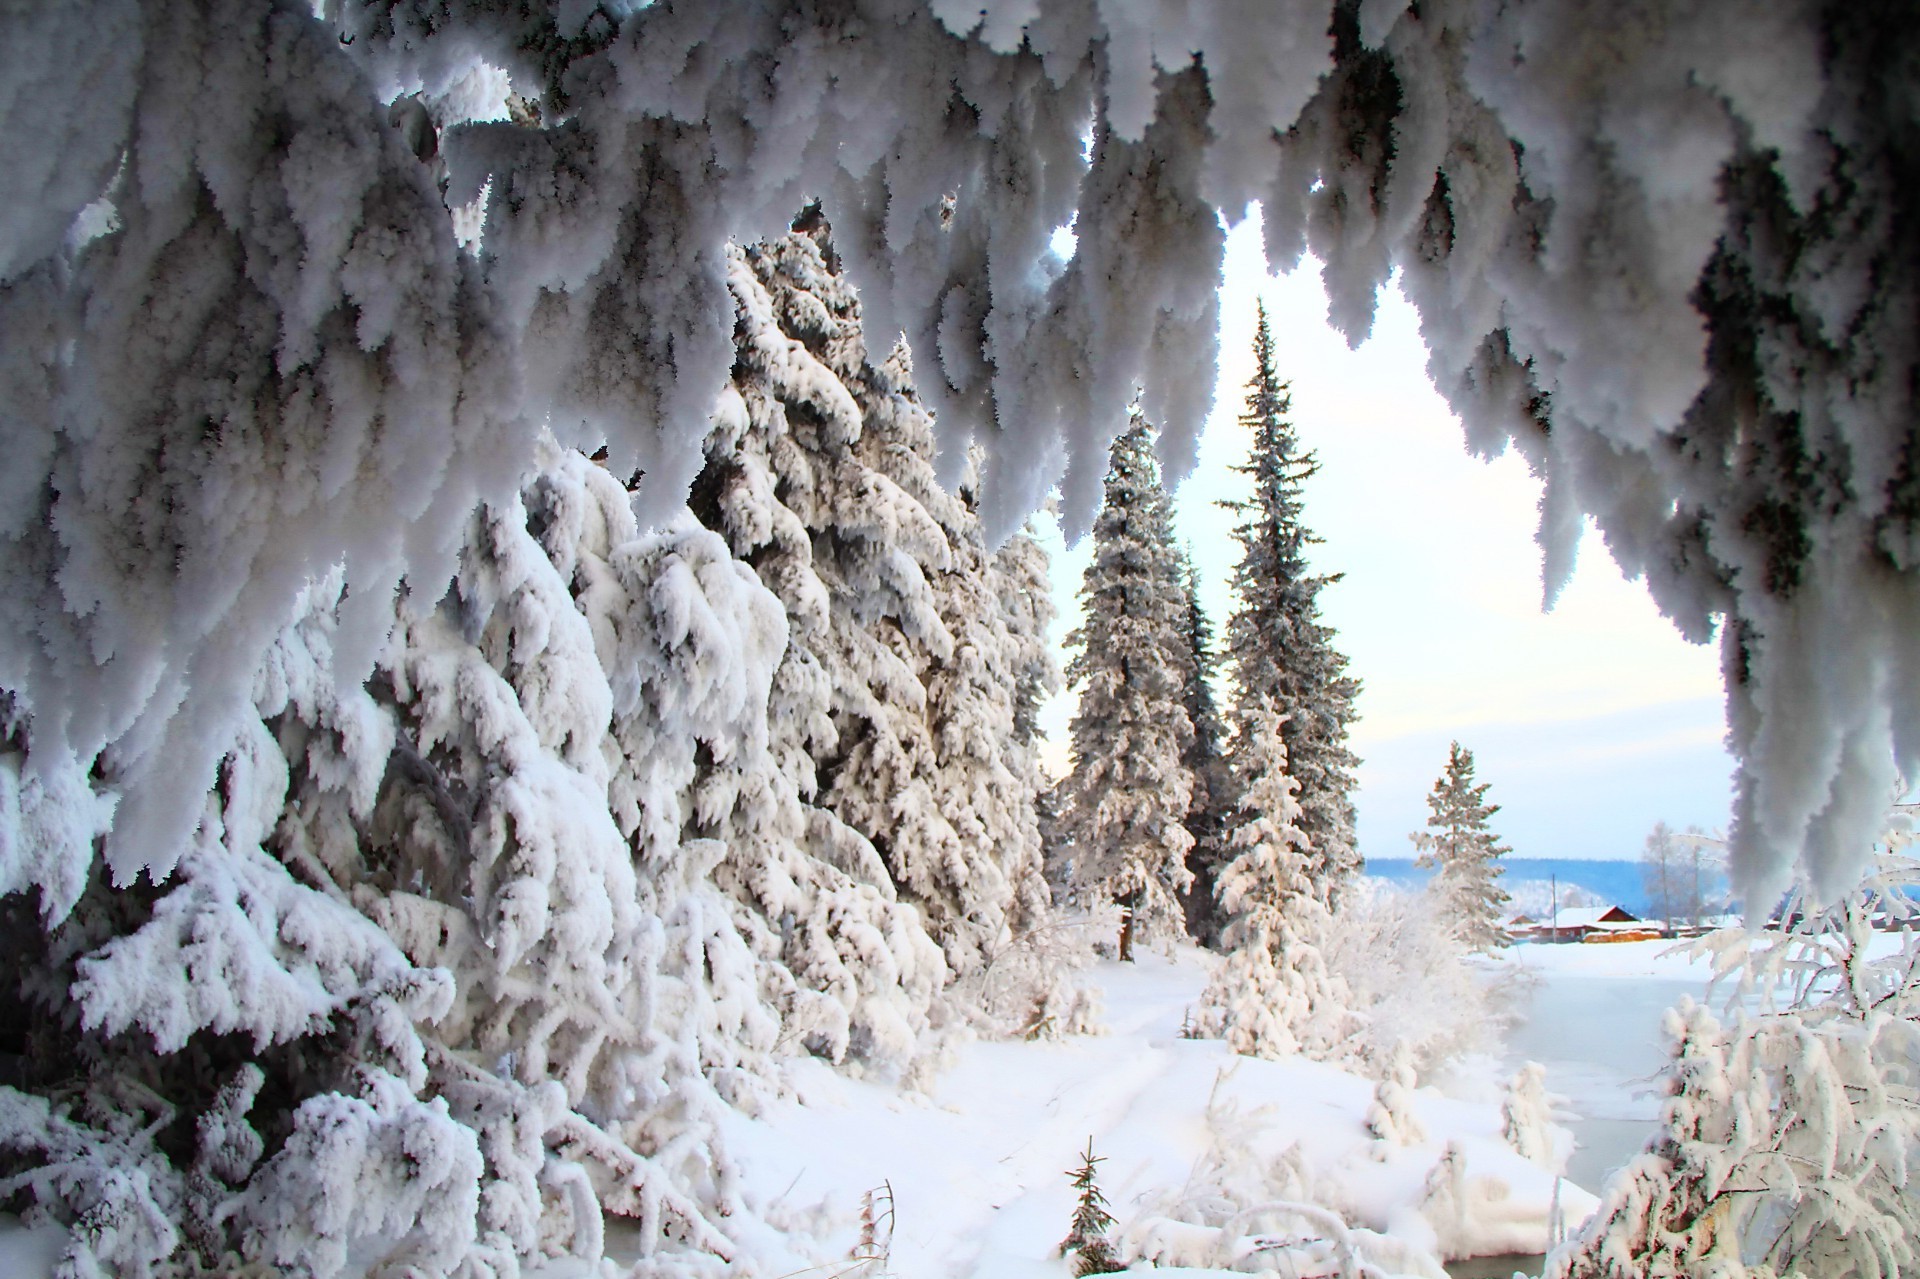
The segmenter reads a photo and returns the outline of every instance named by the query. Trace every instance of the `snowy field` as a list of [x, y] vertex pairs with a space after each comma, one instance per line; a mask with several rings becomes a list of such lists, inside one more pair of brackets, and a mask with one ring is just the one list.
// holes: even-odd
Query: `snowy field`
[[[1182, 1039], [1179, 1028], [1205, 984], [1212, 958], [1190, 949], [1098, 965], [1089, 975], [1104, 991], [1106, 1034], [1039, 1043], [966, 1042], [925, 1094], [850, 1077], [812, 1059], [790, 1066], [791, 1093], [754, 1116], [732, 1113], [724, 1137], [742, 1177], [742, 1197], [787, 1238], [758, 1240], [768, 1255], [791, 1254], [791, 1274], [1061, 1279], [1071, 1268], [1057, 1253], [1075, 1204], [1067, 1174], [1091, 1137], [1125, 1257], [1158, 1259], [1162, 1266], [1222, 1270], [1258, 1242], [1311, 1235], [1310, 1221], [1250, 1216], [1222, 1231], [1192, 1224], [1210, 1197], [1252, 1202], [1310, 1198], [1341, 1213], [1383, 1273], [1439, 1276], [1407, 1243], [1447, 1258], [1545, 1250], [1557, 1179], [1512, 1151], [1500, 1137], [1499, 1085], [1525, 1059], [1546, 1064], [1548, 1089], [1568, 1098], [1579, 1143], [1558, 1194], [1568, 1230], [1592, 1210], [1599, 1180], [1643, 1143], [1660, 1103], [1647, 1089], [1664, 1058], [1659, 1020], [1671, 1001], [1704, 991], [1707, 968], [1656, 943], [1518, 947], [1498, 961], [1536, 976], [1504, 1060], [1464, 1062], [1446, 1088], [1421, 1087], [1412, 1105], [1426, 1139], [1403, 1146], [1377, 1140], [1365, 1125], [1374, 1083], [1319, 1063], [1234, 1058], [1220, 1041]], [[50, 1273], [61, 1231], [0, 1235], [0, 1261], [9, 1277]], [[875, 1261], [859, 1266], [862, 1200], [876, 1191]], [[1451, 1142], [1463, 1156], [1453, 1195], [1429, 1190]], [[621, 1252], [617, 1228], [609, 1228], [610, 1253]]]
[[[1330, 1207], [1355, 1228], [1356, 1247], [1386, 1274], [1440, 1275], [1425, 1259], [1535, 1253], [1547, 1248], [1557, 1192], [1551, 1171], [1521, 1158], [1501, 1138], [1501, 1083], [1526, 1060], [1546, 1065], [1548, 1090], [1562, 1097], [1573, 1150], [1557, 1195], [1564, 1230], [1578, 1228], [1606, 1175], [1641, 1148], [1660, 1110], [1656, 1076], [1666, 1059], [1662, 1013], [1683, 996], [1703, 997], [1710, 967], [1663, 942], [1516, 947], [1493, 963], [1531, 977], [1508, 985], [1525, 999], [1500, 1060], [1469, 1058], [1440, 1087], [1420, 1087], [1411, 1106], [1425, 1137], [1402, 1146], [1377, 1139], [1366, 1126], [1374, 1083], [1319, 1063], [1235, 1058], [1221, 1042], [1180, 1037], [1216, 959], [1189, 947], [1096, 966], [1089, 978], [1103, 991], [1105, 1034], [1038, 1043], [964, 1042], [926, 1093], [851, 1077], [811, 1058], [788, 1066], [789, 1094], [753, 1116], [731, 1112], [724, 1135], [753, 1214], [786, 1237], [754, 1240], [760, 1256], [789, 1255], [789, 1274], [1057, 1279], [1072, 1272], [1058, 1252], [1075, 1204], [1067, 1174], [1091, 1138], [1124, 1256], [1194, 1273], [1222, 1273], [1254, 1248], [1318, 1234], [1306, 1218], [1244, 1214], [1221, 1230], [1194, 1223], [1222, 1217], [1217, 1204], [1309, 1200]], [[65, 1232], [0, 1230], [0, 1275], [30, 1279], [50, 1274]], [[1433, 1190], [1450, 1144], [1461, 1156], [1452, 1194]], [[544, 1279], [572, 1279], [583, 1272], [563, 1264], [543, 1271]], [[609, 1253], [622, 1253], [619, 1226], [609, 1222]], [[864, 1251], [862, 1214], [878, 1219]]]
[[[1107, 1034], [1052, 1043], [969, 1043], [924, 1096], [847, 1078], [819, 1064], [803, 1063], [795, 1070], [795, 1094], [754, 1119], [739, 1116], [728, 1135], [748, 1188], [769, 1219], [822, 1239], [822, 1274], [856, 1250], [862, 1194], [891, 1187], [893, 1223], [884, 1271], [924, 1279], [970, 1276], [1060, 1276], [1071, 1272], [1057, 1251], [1074, 1209], [1067, 1173], [1091, 1137], [1126, 1256], [1157, 1258], [1163, 1266], [1218, 1266], [1250, 1245], [1234, 1232], [1175, 1225], [1215, 1182], [1233, 1182], [1244, 1199], [1312, 1198], [1333, 1207], [1354, 1225], [1451, 1256], [1543, 1251], [1547, 1241], [1555, 1177], [1514, 1153], [1501, 1139], [1498, 1089], [1484, 1077], [1472, 1102], [1420, 1088], [1413, 1107], [1427, 1139], [1403, 1147], [1380, 1142], [1366, 1128], [1374, 1083], [1317, 1063], [1236, 1058], [1220, 1042], [1181, 1039], [1178, 1028], [1206, 982], [1208, 959], [1184, 948], [1173, 957], [1144, 953], [1136, 964], [1103, 963], [1092, 974], [1105, 991]], [[1428, 1183], [1451, 1142], [1464, 1156], [1465, 1207], [1429, 1199]], [[1384, 1240], [1361, 1240], [1390, 1272], [1438, 1274]], [[1592, 1196], [1563, 1183], [1559, 1208], [1571, 1227], [1593, 1208]]]

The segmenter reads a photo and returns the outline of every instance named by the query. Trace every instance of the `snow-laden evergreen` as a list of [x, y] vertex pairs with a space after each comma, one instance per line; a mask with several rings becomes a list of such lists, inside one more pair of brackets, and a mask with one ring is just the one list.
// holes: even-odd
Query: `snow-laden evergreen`
[[[4, 1006], [28, 1036], [0, 1135], [10, 1192], [69, 1226], [72, 1265], [133, 1274], [248, 1266], [327, 1276], [375, 1260], [429, 1274], [511, 1274], [546, 1257], [602, 1255], [607, 1215], [633, 1217], [643, 1257], [714, 1272], [740, 1260], [758, 1226], [738, 1198], [720, 1116], [776, 1094], [780, 1058], [808, 1050], [861, 1069], [906, 1074], [938, 1057], [937, 1022], [971, 1014], [989, 1030], [1021, 1030], [1037, 1004], [1068, 1030], [1090, 1019], [1062, 946], [1002, 972], [1000, 1016], [976, 988], [947, 990], [953, 971], [929, 928], [955, 924], [899, 887], [876, 846], [894, 827], [858, 830], [816, 803], [818, 761], [839, 758], [846, 695], [876, 696], [843, 676], [909, 610], [924, 605], [926, 644], [891, 647], [898, 735], [945, 739], [918, 792], [977, 873], [966, 876], [973, 965], [1049, 920], [1038, 860], [1031, 705], [1053, 676], [1041, 639], [1048, 605], [1009, 592], [1045, 578], [1044, 555], [1026, 538], [989, 557], [971, 513], [930, 483], [919, 499], [850, 507], [854, 519], [914, 522], [943, 569], [936, 584], [886, 563], [895, 592], [880, 605], [812, 569], [814, 540], [754, 467], [783, 449], [784, 412], [858, 433], [912, 393], [904, 373], [849, 383], [780, 327], [811, 333], [807, 300], [841, 305], [836, 351], [860, 352], [857, 310], [807, 235], [735, 255], [741, 362], [715, 417], [710, 508], [741, 546], [683, 513], [646, 530], [615, 474], [548, 438], [521, 493], [468, 519], [452, 589], [436, 601], [403, 599], [366, 683], [346, 682], [339, 646], [352, 595], [338, 571], [311, 584], [254, 677], [253, 718], [225, 754], [193, 843], [168, 882], [141, 894], [47, 877], [35, 922], [17, 892], [7, 910], [30, 938]], [[0, 865], [16, 890], [51, 852], [95, 838], [111, 811], [111, 791], [76, 770], [35, 777], [11, 703], [0, 761]], [[748, 263], [757, 257], [812, 270], [779, 309]], [[895, 473], [928, 474], [926, 431], [886, 441]], [[888, 492], [848, 454], [842, 472], [860, 493]]]
[[1689, 1000], [1668, 1015], [1671, 1052], [1661, 1129], [1645, 1152], [1615, 1175], [1594, 1218], [1549, 1264], [1557, 1279], [1706, 1276], [1723, 1279], [1803, 1274], [1844, 1279], [1894, 1279], [1920, 1272], [1920, 1203], [1913, 1154], [1920, 1149], [1920, 1095], [1914, 1090], [1920, 1053], [1920, 861], [1911, 856], [1913, 807], [1896, 809], [1861, 888], [1827, 910], [1816, 909], [1808, 892], [1790, 895], [1777, 930], [1726, 929], [1694, 943], [1695, 953], [1713, 956], [1715, 974], [1732, 985], [1726, 1023]]
[[1346, 673], [1346, 659], [1334, 646], [1334, 631], [1320, 620], [1318, 593], [1341, 575], [1315, 575], [1307, 562], [1307, 549], [1320, 541], [1305, 524], [1303, 486], [1318, 470], [1314, 454], [1301, 446], [1291, 420], [1289, 387], [1279, 376], [1271, 330], [1262, 305], [1255, 337], [1255, 373], [1248, 385], [1241, 425], [1252, 432], [1248, 461], [1237, 469], [1252, 479], [1253, 496], [1230, 505], [1242, 517], [1234, 532], [1242, 550], [1232, 578], [1239, 602], [1227, 628], [1227, 649], [1235, 688], [1233, 753], [1241, 772], [1258, 767], [1237, 757], [1242, 750], [1258, 750], [1260, 705], [1269, 699], [1281, 715], [1289, 770], [1299, 785], [1300, 825], [1307, 842], [1308, 888], [1328, 906], [1360, 867], [1352, 794], [1358, 761], [1346, 745], [1360, 683]]
[[1193, 782], [1185, 760], [1194, 734], [1184, 704], [1188, 658], [1186, 594], [1170, 526], [1170, 504], [1152, 454], [1154, 431], [1137, 410], [1126, 432], [1113, 443], [1103, 508], [1093, 528], [1094, 550], [1083, 580], [1084, 621], [1067, 639], [1074, 649], [1065, 676], [1080, 692], [1071, 725], [1073, 768], [1062, 784], [1060, 828], [1074, 883], [1087, 903], [1111, 902], [1123, 908], [1119, 944], [1124, 959], [1135, 939], [1180, 935], [1186, 922], [1181, 897], [1192, 881], [1186, 862], [1193, 840], [1186, 827]]
[[1487, 825], [1500, 806], [1486, 803], [1485, 797], [1492, 783], [1475, 784], [1473, 753], [1451, 742], [1447, 764], [1429, 795], [1428, 830], [1411, 836], [1420, 853], [1415, 865], [1435, 871], [1432, 894], [1458, 939], [1471, 951], [1486, 953], [1508, 945], [1509, 939], [1502, 924], [1508, 897], [1497, 881], [1505, 872], [1499, 861], [1509, 851]]
[[1344, 984], [1330, 973], [1317, 943], [1335, 927], [1331, 914], [1313, 889], [1297, 782], [1290, 776], [1281, 716], [1271, 702], [1260, 702], [1238, 752], [1242, 808], [1228, 841], [1229, 859], [1219, 873], [1217, 892], [1226, 923], [1221, 940], [1226, 959], [1203, 995], [1199, 1024], [1204, 1033], [1224, 1037], [1236, 1053], [1274, 1058], [1300, 1053], [1321, 1061], [1351, 1055], [1354, 1021]]
[[801, 231], [737, 254], [733, 282], [740, 306], [741, 355], [735, 387], [743, 417], [710, 443], [708, 467], [695, 485], [695, 505], [796, 617], [796, 639], [777, 679], [782, 754], [811, 814], [805, 819], [819, 856], [879, 878], [916, 907], [954, 973], [971, 972], [1047, 909], [1034, 804], [1038, 778], [1031, 707], [1053, 678], [1042, 642], [1051, 604], [1030, 598], [1038, 549], [1022, 534], [991, 555], [973, 509], [934, 480], [932, 422], [914, 391], [907, 355], [899, 348], [877, 365], [867, 355], [856, 297], [834, 268], [830, 235], [815, 211]]

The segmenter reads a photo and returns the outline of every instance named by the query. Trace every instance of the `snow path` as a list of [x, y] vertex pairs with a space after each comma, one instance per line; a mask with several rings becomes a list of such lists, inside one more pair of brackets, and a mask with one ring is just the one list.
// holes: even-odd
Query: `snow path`
[[[1429, 1142], [1379, 1153], [1363, 1122], [1373, 1083], [1321, 1064], [1237, 1059], [1218, 1041], [1183, 1041], [1177, 1030], [1206, 980], [1210, 960], [1186, 949], [1171, 958], [1147, 953], [1136, 964], [1105, 963], [1090, 974], [1105, 991], [1107, 1034], [1052, 1043], [968, 1043], [925, 1095], [901, 1092], [894, 1084], [851, 1079], [815, 1061], [794, 1065], [793, 1096], [770, 1105], [760, 1117], [730, 1116], [725, 1137], [742, 1174], [747, 1196], [775, 1226], [825, 1241], [819, 1253], [794, 1262], [834, 1274], [858, 1240], [861, 1194], [890, 1184], [896, 1217], [886, 1269], [918, 1279], [1059, 1277], [1069, 1272], [1056, 1252], [1075, 1203], [1067, 1175], [1091, 1138], [1102, 1163], [1098, 1178], [1122, 1229], [1187, 1182], [1217, 1139], [1207, 1116], [1210, 1096], [1222, 1102], [1226, 1146], [1263, 1169], [1297, 1141], [1331, 1204], [1352, 1222], [1378, 1229], [1426, 1231], [1416, 1208], [1425, 1180], [1449, 1141], [1458, 1141], [1489, 1196], [1468, 1244], [1473, 1252], [1527, 1251], [1544, 1232], [1553, 1179], [1500, 1142], [1498, 1106], [1458, 1101], [1424, 1088], [1415, 1099]], [[1574, 1221], [1591, 1207], [1590, 1198], [1568, 1187], [1562, 1201]]]

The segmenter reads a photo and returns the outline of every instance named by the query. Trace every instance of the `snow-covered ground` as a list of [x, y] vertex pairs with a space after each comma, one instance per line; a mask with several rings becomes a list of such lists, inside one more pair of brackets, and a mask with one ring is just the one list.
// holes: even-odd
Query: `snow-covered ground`
[[[1550, 1171], [1519, 1157], [1501, 1138], [1497, 1082], [1525, 1059], [1546, 1064], [1548, 1089], [1569, 1099], [1577, 1144], [1558, 1203], [1569, 1230], [1591, 1211], [1600, 1181], [1644, 1143], [1660, 1104], [1649, 1088], [1665, 1057], [1661, 1013], [1682, 995], [1703, 993], [1709, 967], [1654, 943], [1518, 947], [1497, 961], [1537, 977], [1499, 1069], [1486, 1059], [1463, 1066], [1448, 1091], [1423, 1086], [1412, 1100], [1426, 1139], [1405, 1147], [1379, 1142], [1365, 1126], [1374, 1083], [1320, 1063], [1235, 1058], [1220, 1041], [1182, 1039], [1179, 1030], [1216, 961], [1190, 948], [1097, 965], [1087, 976], [1104, 990], [1106, 1033], [1045, 1043], [965, 1042], [924, 1094], [846, 1075], [812, 1059], [790, 1065], [791, 1093], [754, 1115], [729, 1114], [725, 1136], [753, 1214], [786, 1237], [749, 1241], [759, 1255], [791, 1254], [795, 1273], [1058, 1279], [1071, 1271], [1058, 1252], [1075, 1204], [1067, 1174], [1091, 1139], [1126, 1257], [1158, 1257], [1166, 1268], [1218, 1266], [1251, 1238], [1285, 1236], [1285, 1218], [1250, 1219], [1222, 1232], [1175, 1223], [1223, 1186], [1244, 1202], [1310, 1197], [1340, 1213], [1386, 1273], [1438, 1276], [1402, 1243], [1446, 1257], [1544, 1251], [1557, 1181]], [[48, 1274], [63, 1231], [0, 1235], [0, 1258], [14, 1274]], [[1451, 1143], [1462, 1155], [1466, 1193], [1436, 1203], [1428, 1186]], [[873, 1191], [877, 1261], [846, 1271], [861, 1237], [862, 1198]], [[610, 1252], [621, 1252], [618, 1224], [609, 1223]]]
[[[1184, 949], [1170, 957], [1144, 952], [1136, 964], [1103, 963], [1090, 974], [1104, 988], [1107, 1034], [1052, 1043], [970, 1043], [924, 1096], [846, 1077], [816, 1063], [796, 1067], [794, 1095], [753, 1118], [738, 1116], [726, 1136], [743, 1169], [747, 1196], [770, 1221], [824, 1239], [820, 1265], [854, 1252], [863, 1192], [890, 1189], [893, 1218], [886, 1271], [923, 1278], [1059, 1276], [1070, 1272], [1057, 1253], [1075, 1204], [1067, 1174], [1091, 1139], [1127, 1256], [1151, 1255], [1170, 1265], [1205, 1266], [1240, 1237], [1285, 1231], [1279, 1219], [1224, 1232], [1178, 1227], [1179, 1200], [1196, 1203], [1209, 1184], [1230, 1183], [1255, 1202], [1309, 1196], [1339, 1211], [1349, 1223], [1448, 1255], [1543, 1251], [1556, 1189], [1552, 1172], [1522, 1159], [1501, 1140], [1498, 1103], [1461, 1101], [1422, 1087], [1412, 1103], [1427, 1139], [1404, 1148], [1376, 1140], [1365, 1124], [1373, 1082], [1317, 1063], [1236, 1058], [1218, 1041], [1181, 1039], [1178, 1029], [1206, 982], [1208, 958]], [[1462, 1155], [1465, 1214], [1429, 1201], [1427, 1185], [1452, 1142]], [[1410, 1255], [1395, 1262], [1393, 1241], [1361, 1239], [1390, 1271], [1435, 1274]], [[1576, 1225], [1595, 1202], [1584, 1191], [1562, 1184], [1559, 1210]]]

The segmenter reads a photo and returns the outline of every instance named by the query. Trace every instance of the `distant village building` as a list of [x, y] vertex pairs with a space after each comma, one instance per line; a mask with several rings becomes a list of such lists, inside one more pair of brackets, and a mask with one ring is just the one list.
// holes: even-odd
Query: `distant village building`
[[1658, 926], [1644, 921], [1616, 904], [1592, 907], [1568, 907], [1543, 920], [1522, 914], [1514, 917], [1505, 924], [1509, 933], [1517, 941], [1572, 943], [1577, 942], [1615, 942], [1659, 939], [1663, 934]]

